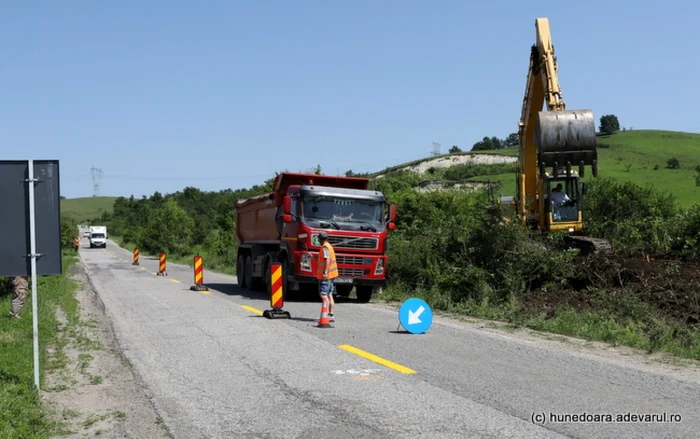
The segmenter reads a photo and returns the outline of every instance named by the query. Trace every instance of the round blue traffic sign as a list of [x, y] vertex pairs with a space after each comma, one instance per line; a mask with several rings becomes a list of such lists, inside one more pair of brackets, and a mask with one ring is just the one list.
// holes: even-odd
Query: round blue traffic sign
[[410, 298], [403, 303], [399, 310], [399, 320], [402, 326], [410, 333], [418, 334], [426, 332], [429, 328], [431, 326], [433, 317], [431, 307], [424, 301], [417, 298]]

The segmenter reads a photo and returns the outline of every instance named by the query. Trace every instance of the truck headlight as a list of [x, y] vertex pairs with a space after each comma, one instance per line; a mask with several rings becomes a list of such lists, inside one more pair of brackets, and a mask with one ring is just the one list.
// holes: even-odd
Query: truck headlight
[[300, 264], [300, 270], [307, 271], [311, 271], [311, 256], [309, 253], [305, 253], [301, 255]]
[[374, 273], [376, 275], [383, 274], [384, 270], [384, 267], [383, 260], [381, 257], [377, 262]]

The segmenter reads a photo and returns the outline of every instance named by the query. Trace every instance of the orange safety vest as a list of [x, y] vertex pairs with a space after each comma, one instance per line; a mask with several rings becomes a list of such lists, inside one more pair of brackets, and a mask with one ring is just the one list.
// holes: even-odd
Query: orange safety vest
[[319, 249], [317, 260], [317, 279], [321, 280], [324, 278], [325, 264], [325, 260], [323, 254], [323, 250], [324, 248], [328, 249], [329, 255], [329, 260], [328, 279], [333, 279], [338, 277], [338, 271], [335, 254], [334, 250], [330, 243], [325, 242], [320, 250]]

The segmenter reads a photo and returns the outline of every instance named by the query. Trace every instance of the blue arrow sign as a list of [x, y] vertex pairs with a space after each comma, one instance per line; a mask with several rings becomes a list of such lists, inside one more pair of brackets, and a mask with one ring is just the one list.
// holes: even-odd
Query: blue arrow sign
[[403, 303], [399, 311], [399, 320], [402, 326], [410, 333], [418, 334], [426, 332], [432, 324], [432, 319], [433, 317], [431, 307], [424, 301], [417, 298], [410, 298]]

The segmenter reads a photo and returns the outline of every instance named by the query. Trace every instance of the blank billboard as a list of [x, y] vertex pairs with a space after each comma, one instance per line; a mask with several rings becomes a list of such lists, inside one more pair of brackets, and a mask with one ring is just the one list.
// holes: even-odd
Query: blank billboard
[[[11, 161], [0, 161], [0, 276], [8, 277], [22, 275], [31, 276], [29, 194], [30, 185], [26, 182], [29, 176], [29, 162], [25, 160], [15, 160]], [[37, 275], [56, 275], [62, 273], [60, 217], [60, 199], [59, 166], [58, 160], [33, 160], [34, 178], [39, 180], [34, 183], [35, 203], [36, 253], [42, 255], [37, 258]]]

